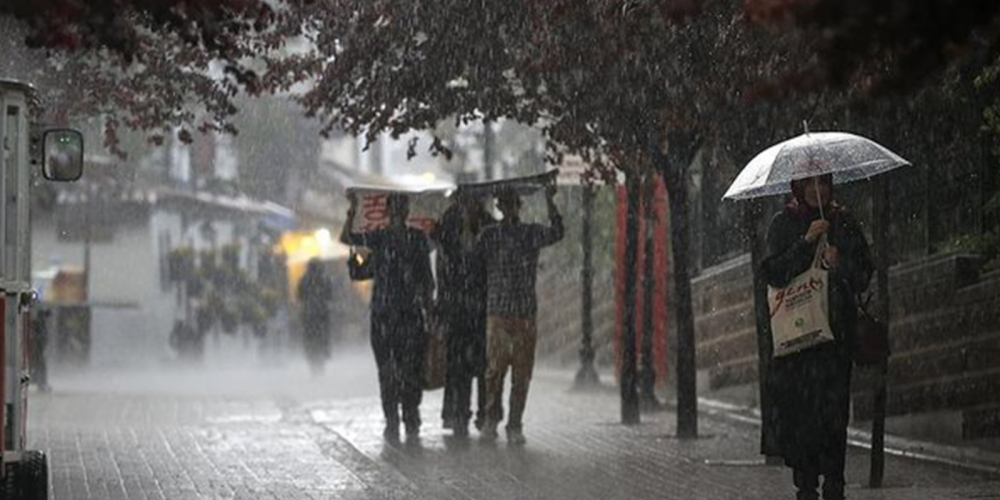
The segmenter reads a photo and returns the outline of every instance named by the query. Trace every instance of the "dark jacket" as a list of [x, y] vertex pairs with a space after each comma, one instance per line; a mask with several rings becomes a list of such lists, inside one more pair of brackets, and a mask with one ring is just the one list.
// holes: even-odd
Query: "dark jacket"
[[310, 263], [298, 286], [298, 297], [303, 309], [303, 313], [308, 320], [328, 321], [330, 312], [330, 303], [333, 293], [332, 281], [323, 273], [321, 266]]
[[[859, 223], [850, 213], [843, 209], [836, 209], [826, 215], [831, 224], [827, 241], [839, 251], [838, 267], [831, 271], [829, 305], [831, 329], [837, 340], [773, 360], [769, 386], [777, 420], [779, 448], [787, 463], [792, 467], [820, 457], [838, 441], [846, 439], [846, 430], [849, 418], [851, 355], [856, 339], [857, 308], [855, 296], [867, 288], [873, 269], [869, 248]], [[768, 229], [766, 254], [761, 265], [762, 275], [770, 286], [779, 288], [787, 285], [793, 278], [807, 270], [813, 261], [818, 244], [809, 244], [803, 238], [811, 222], [819, 218], [818, 211], [791, 205], [773, 218]]]
[[472, 223], [471, 239], [463, 242], [463, 217], [460, 209], [456, 206], [448, 209], [441, 218], [439, 223], [431, 233], [431, 237], [441, 248], [438, 258], [438, 292], [439, 304], [446, 311], [456, 308], [479, 310], [485, 315], [486, 301], [486, 269], [485, 262], [475, 251], [476, 238], [486, 227], [497, 222], [482, 208]]
[[424, 298], [430, 296], [434, 286], [429, 257], [430, 249], [424, 231], [411, 227], [387, 228], [362, 233], [348, 232], [344, 240], [347, 244], [366, 247], [371, 250], [374, 266], [374, 283], [371, 306], [372, 312], [385, 311], [411, 311], [422, 307]]

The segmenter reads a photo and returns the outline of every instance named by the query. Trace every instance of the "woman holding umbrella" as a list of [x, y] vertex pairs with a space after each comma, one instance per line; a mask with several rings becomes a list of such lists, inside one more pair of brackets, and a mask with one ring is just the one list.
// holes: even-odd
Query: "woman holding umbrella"
[[825, 175], [791, 181], [792, 197], [783, 210], [773, 218], [767, 232], [766, 253], [760, 268], [770, 287], [783, 288], [794, 278], [809, 269], [818, 253], [821, 263], [829, 272], [829, 320], [834, 340], [774, 359], [772, 366], [773, 383], [770, 388], [777, 415], [777, 442], [786, 464], [792, 468], [799, 500], [818, 499], [819, 476], [823, 476], [822, 492], [825, 500], [844, 499], [844, 471], [849, 410], [852, 355], [856, 340], [857, 308], [855, 297], [867, 288], [873, 269], [868, 245], [858, 222], [846, 209], [833, 201], [833, 175]]

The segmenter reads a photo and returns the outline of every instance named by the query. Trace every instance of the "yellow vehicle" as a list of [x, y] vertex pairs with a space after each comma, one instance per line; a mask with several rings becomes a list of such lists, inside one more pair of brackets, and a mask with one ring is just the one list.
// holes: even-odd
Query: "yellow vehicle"
[[2, 171], [0, 178], [0, 290], [3, 302], [0, 306], [0, 329], [3, 335], [0, 352], [5, 367], [0, 374], [0, 386], [3, 392], [3, 404], [0, 408], [2, 427], [0, 434], [2, 492], [1, 499], [48, 499], [48, 469], [46, 456], [38, 451], [26, 449], [26, 427], [28, 384], [28, 332], [30, 328], [28, 311], [37, 298], [30, 281], [30, 232], [29, 217], [31, 176], [34, 168], [40, 168], [45, 179], [56, 181], [75, 181], [81, 176], [83, 163], [83, 139], [79, 132], [67, 129], [38, 130], [32, 123], [32, 111], [36, 101], [35, 90], [28, 84], [0, 79], [0, 164]]

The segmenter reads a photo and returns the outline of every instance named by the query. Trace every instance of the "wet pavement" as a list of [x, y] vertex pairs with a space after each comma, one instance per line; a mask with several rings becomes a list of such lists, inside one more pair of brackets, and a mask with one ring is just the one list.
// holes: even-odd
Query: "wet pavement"
[[[475, 430], [469, 440], [456, 440], [440, 428], [441, 391], [425, 393], [423, 433], [420, 439], [392, 447], [383, 442], [373, 362], [362, 354], [334, 360], [324, 377], [314, 378], [297, 362], [280, 366], [93, 373], [54, 376], [54, 393], [33, 395], [29, 427], [31, 445], [49, 453], [54, 500], [97, 499], [769, 499], [794, 498], [789, 472], [783, 467], [763, 466], [756, 452], [758, 435], [754, 427], [719, 418], [702, 417], [700, 440], [684, 441], [672, 438], [673, 413], [646, 414], [642, 425], [627, 428], [618, 424], [618, 398], [614, 390], [583, 394], [567, 392], [567, 377], [542, 370], [534, 379], [525, 422], [526, 447], [507, 446], [503, 436], [493, 445], [478, 440]], [[1000, 478], [894, 457], [887, 458], [886, 487], [880, 490], [865, 489], [868, 462], [864, 451], [851, 449], [848, 461], [848, 497], [858, 499], [1000, 499]]]

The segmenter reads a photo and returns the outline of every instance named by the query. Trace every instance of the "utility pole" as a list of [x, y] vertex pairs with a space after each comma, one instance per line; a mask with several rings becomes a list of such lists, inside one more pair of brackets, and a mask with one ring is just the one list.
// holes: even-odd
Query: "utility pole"
[[[874, 180], [874, 225], [873, 244], [876, 254], [876, 286], [878, 313], [887, 328], [891, 324], [890, 319], [889, 275], [888, 270], [890, 263], [891, 241], [889, 237], [890, 178], [884, 175]], [[874, 488], [881, 488], [884, 476], [884, 448], [887, 390], [888, 357], [876, 367], [877, 372], [875, 392], [873, 404], [872, 439], [869, 487]]]
[[495, 139], [492, 126], [493, 122], [487, 119], [483, 119], [483, 151], [484, 173], [486, 180], [495, 180], [498, 178], [497, 174], [494, 170], [495, 143]]
[[371, 170], [374, 175], [384, 175], [383, 144], [380, 138], [371, 143]]
[[581, 243], [583, 256], [583, 263], [581, 273], [582, 288], [581, 319], [582, 339], [581, 343], [580, 358], [581, 365], [574, 382], [574, 389], [581, 390], [596, 387], [600, 385], [599, 377], [594, 367], [595, 354], [593, 344], [593, 263], [592, 259], [593, 241], [592, 227], [593, 221], [594, 185], [588, 182], [582, 187], [582, 204], [583, 214]]

